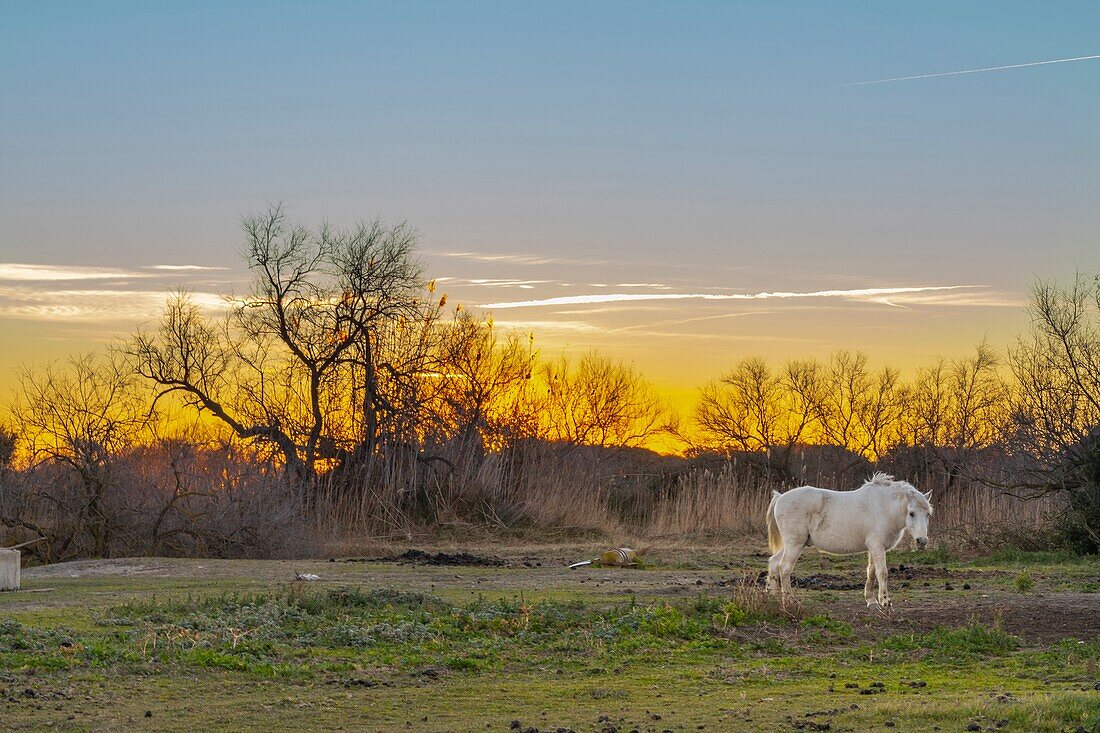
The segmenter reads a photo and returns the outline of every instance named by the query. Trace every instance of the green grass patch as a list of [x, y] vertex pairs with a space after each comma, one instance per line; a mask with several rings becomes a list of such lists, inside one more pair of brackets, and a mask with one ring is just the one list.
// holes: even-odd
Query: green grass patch
[[943, 565], [955, 562], [957, 559], [948, 549], [941, 547], [931, 549], [910, 551], [900, 551], [890, 552], [890, 562], [902, 562], [906, 564], [927, 566], [932, 565]]
[[[117, 655], [140, 665], [141, 661], [269, 674], [280, 665], [306, 676], [324, 668], [318, 660], [326, 654], [351, 656], [375, 665], [409, 670], [442, 658], [447, 669], [463, 672], [535, 667], [548, 656], [570, 653], [611, 660], [683, 649], [723, 648], [735, 653], [739, 646], [728, 638], [731, 629], [759, 623], [793, 625], [792, 619], [755, 605], [747, 607], [734, 599], [701, 595], [676, 601], [601, 603], [480, 597], [468, 603], [450, 602], [435, 596], [383, 587], [373, 589], [337, 588], [322, 592], [267, 594], [226, 594], [218, 596], [132, 601], [110, 608], [98, 621], [109, 632]], [[819, 616], [808, 621], [807, 627], [841, 636], [851, 634], [850, 626]], [[48, 654], [48, 645], [42, 643], [35, 650]]]
[[1060, 564], [1074, 564], [1089, 563], [1090, 557], [1082, 556], [1067, 550], [1029, 551], [1010, 548], [1005, 548], [993, 552], [985, 558], [988, 562], [1007, 564], [1051, 565]]
[[1019, 640], [997, 627], [990, 627], [975, 622], [967, 626], [953, 629], [940, 627], [930, 632], [895, 635], [886, 638], [878, 645], [885, 650], [903, 652], [918, 652], [922, 660], [937, 662], [966, 662], [1006, 654], [1019, 648]]

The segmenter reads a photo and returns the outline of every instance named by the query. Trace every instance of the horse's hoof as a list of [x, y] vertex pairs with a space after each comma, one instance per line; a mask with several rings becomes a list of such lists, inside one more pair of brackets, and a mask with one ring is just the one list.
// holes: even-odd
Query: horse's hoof
[[869, 610], [881, 611], [881, 606], [877, 601], [873, 600], [867, 603]]

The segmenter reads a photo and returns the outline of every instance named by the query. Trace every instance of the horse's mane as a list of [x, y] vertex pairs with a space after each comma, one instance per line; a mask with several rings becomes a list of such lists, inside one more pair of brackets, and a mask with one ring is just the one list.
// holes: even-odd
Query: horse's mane
[[894, 476], [880, 471], [874, 473], [865, 485], [894, 486], [903, 490], [931, 514], [933, 514], [933, 508], [927, 497], [908, 482], [895, 480]]

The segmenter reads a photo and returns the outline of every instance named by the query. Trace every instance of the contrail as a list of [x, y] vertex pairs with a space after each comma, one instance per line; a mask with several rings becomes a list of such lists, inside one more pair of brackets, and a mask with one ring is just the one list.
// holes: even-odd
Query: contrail
[[874, 80], [843, 84], [838, 86], [845, 87], [851, 87], [901, 81], [961, 75], [1038, 66], [1100, 59], [1100, 54], [1086, 56], [1040, 61], [1009, 65], [928, 74], [907, 76]]
[[774, 291], [770, 292], [730, 294], [696, 293], [653, 293], [649, 294], [625, 293], [597, 294], [555, 297], [536, 300], [514, 301], [483, 304], [476, 307], [487, 309], [498, 309], [620, 302], [693, 299], [700, 300], [753, 300], [799, 298], [879, 298], [892, 295], [973, 288], [982, 286], [964, 285], [950, 286], [899, 287], [887, 288], [872, 288], [841, 290], [824, 290], [809, 292]]

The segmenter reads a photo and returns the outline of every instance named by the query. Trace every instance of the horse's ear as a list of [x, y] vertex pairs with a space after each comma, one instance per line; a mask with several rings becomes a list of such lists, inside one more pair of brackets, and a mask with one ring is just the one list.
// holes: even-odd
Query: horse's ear
[[928, 492], [923, 494], [926, 499], [926, 500], [931, 501], [932, 492], [931, 490]]

